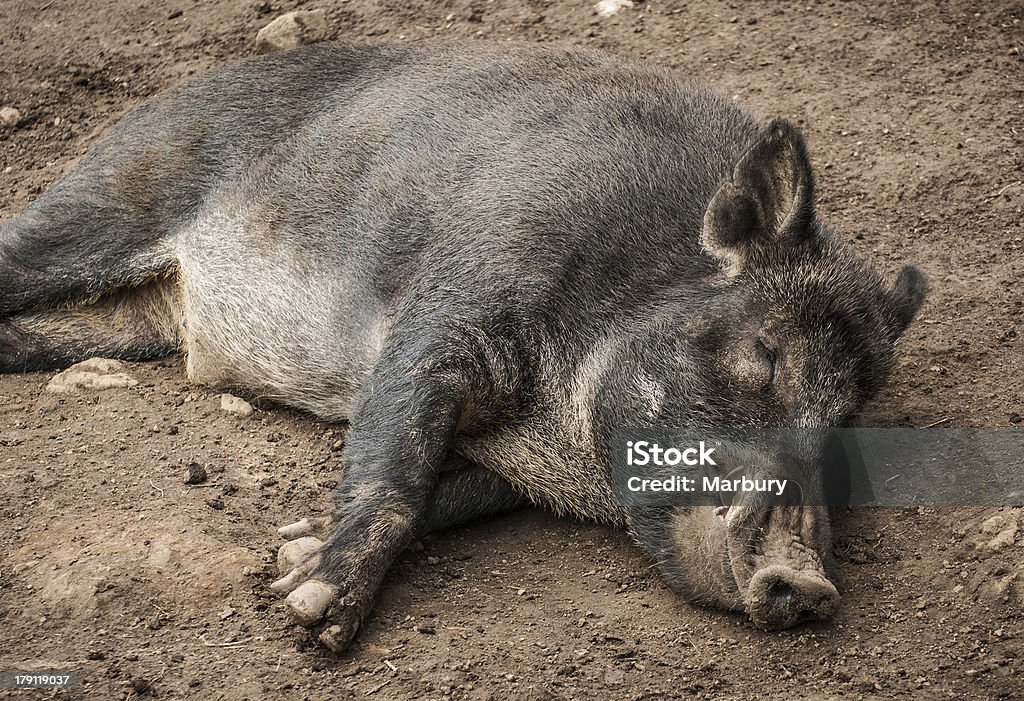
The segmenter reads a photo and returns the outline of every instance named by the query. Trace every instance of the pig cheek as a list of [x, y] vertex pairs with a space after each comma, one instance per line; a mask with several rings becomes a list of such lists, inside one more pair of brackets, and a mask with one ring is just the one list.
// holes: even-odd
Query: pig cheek
[[726, 530], [721, 519], [715, 513], [713, 507], [675, 508], [672, 517], [670, 555], [671, 559], [670, 584], [684, 596], [695, 602], [735, 610], [744, 610], [743, 598], [731, 577], [726, 575], [725, 570], [728, 565], [726, 542]]

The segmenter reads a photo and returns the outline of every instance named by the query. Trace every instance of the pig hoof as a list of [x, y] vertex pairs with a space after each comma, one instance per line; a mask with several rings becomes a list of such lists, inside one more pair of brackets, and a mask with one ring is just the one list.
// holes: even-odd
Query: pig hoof
[[333, 652], [339, 653], [346, 649], [355, 636], [359, 626], [358, 618], [352, 611], [343, 609], [340, 613], [332, 613], [331, 619], [334, 623], [326, 627], [320, 634], [318, 638], [319, 642]]
[[311, 633], [321, 645], [337, 654], [347, 648], [359, 629], [362, 619], [360, 612], [368, 610], [370, 602], [361, 593], [358, 585], [365, 577], [354, 576], [346, 581], [337, 581], [333, 584], [321, 578], [317, 568], [322, 564], [320, 553], [324, 545], [323, 541], [309, 534], [321, 532], [332, 524], [329, 518], [301, 520], [278, 529], [278, 533], [289, 541], [278, 549], [278, 569], [283, 576], [270, 585], [271, 590], [284, 597], [287, 610], [296, 623], [311, 629]]
[[288, 595], [308, 579], [318, 560], [315, 555], [323, 545], [322, 541], [309, 535], [290, 541], [279, 548], [278, 555], [278, 570], [284, 576], [271, 584], [270, 588], [280, 595]]
[[336, 598], [339, 588], [317, 579], [311, 579], [306, 581], [293, 590], [286, 598], [286, 603], [293, 618], [300, 624], [304, 626], [310, 626], [321, 620]]
[[273, 591], [282, 596], [287, 596], [305, 580], [307, 576], [305, 572], [297, 568], [289, 572], [286, 576], [279, 579], [272, 583], [270, 587]]
[[303, 518], [297, 522], [283, 526], [277, 529], [277, 533], [283, 538], [287, 540], [292, 540], [316, 534], [323, 534], [329, 526], [329, 519], [325, 518]]
[[297, 522], [284, 526], [277, 529], [278, 534], [285, 539], [290, 540], [301, 537], [306, 536], [311, 534], [313, 529], [309, 519], [304, 518]]
[[315, 553], [321, 548], [323, 542], [313, 536], [306, 536], [289, 541], [279, 548], [278, 555], [278, 566], [280, 574], [287, 574], [297, 567], [305, 563]]

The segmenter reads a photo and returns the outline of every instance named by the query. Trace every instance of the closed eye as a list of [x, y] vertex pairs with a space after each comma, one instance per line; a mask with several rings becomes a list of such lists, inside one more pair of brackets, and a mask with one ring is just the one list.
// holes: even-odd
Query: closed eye
[[768, 345], [764, 340], [759, 338], [757, 342], [758, 348], [764, 358], [769, 364], [771, 369], [769, 379], [767, 384], [770, 385], [775, 383], [778, 356], [777, 351]]

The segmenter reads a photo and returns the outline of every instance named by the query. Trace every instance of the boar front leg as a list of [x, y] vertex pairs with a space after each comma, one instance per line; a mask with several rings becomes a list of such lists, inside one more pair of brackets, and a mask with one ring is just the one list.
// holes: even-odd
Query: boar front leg
[[[431, 514], [431, 506], [442, 477], [441, 467], [451, 451], [457, 426], [474, 422], [466, 407], [478, 410], [496, 401], [490, 389], [493, 365], [482, 348], [466, 348], [449, 339], [436, 343], [406, 343], [387, 348], [355, 400], [350, 429], [342, 458], [344, 469], [335, 512], [329, 518], [331, 529], [325, 543], [304, 537], [285, 545], [278, 563], [295, 567], [272, 587], [280, 593], [287, 593], [287, 606], [301, 625], [320, 627], [319, 641], [336, 652], [346, 647], [369, 612], [387, 569], [419, 530], [446, 526], [467, 518], [467, 510], [446, 507]], [[469, 485], [473, 480], [456, 472], [444, 479]], [[410, 347], [422, 350], [417, 356], [407, 352]], [[501, 502], [506, 505], [512, 497], [507, 492]]]

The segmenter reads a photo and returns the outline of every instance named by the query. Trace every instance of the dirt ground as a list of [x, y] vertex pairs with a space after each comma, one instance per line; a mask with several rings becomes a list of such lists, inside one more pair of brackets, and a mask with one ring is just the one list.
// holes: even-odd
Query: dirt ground
[[[74, 690], [5, 692], [14, 697], [264, 699], [673, 699], [1024, 698], [1024, 537], [1021, 510], [865, 510], [847, 514], [835, 546], [844, 570], [844, 604], [835, 621], [774, 634], [760, 633], [741, 617], [692, 608], [670, 593], [625, 534], [528, 511], [432, 537], [406, 553], [391, 574], [375, 613], [346, 655], [331, 657], [289, 624], [281, 603], [268, 594], [279, 540], [273, 529], [325, 506], [333, 486], [341, 428], [270, 406], [243, 418], [221, 411], [217, 393], [186, 384], [179, 359], [130, 366], [138, 386], [63, 398], [42, 392], [50, 374], [0, 376], [0, 670], [76, 669], [83, 683]], [[0, 218], [10, 217], [47, 187], [119, 114], [189, 75], [254, 52], [255, 32], [275, 16], [298, 6], [326, 8], [333, 38], [420, 41], [460, 36], [583, 44], [638, 56], [707, 81], [758, 114], [789, 116], [805, 128], [819, 175], [820, 211], [869, 259], [890, 273], [905, 258], [921, 263], [935, 291], [900, 346], [899, 367], [890, 387], [864, 418], [865, 425], [1019, 427], [1024, 407], [1024, 225], [1024, 62], [1024, 7], [1018, 2], [803, 2], [796, 4], [648, 0], [605, 20], [592, 13], [591, 1], [401, 0], [246, 1], [6, 0], [0, 4], [0, 104], [22, 112], [17, 127], [0, 127]], [[190, 487], [182, 477], [192, 461], [208, 466], [210, 481]]]

